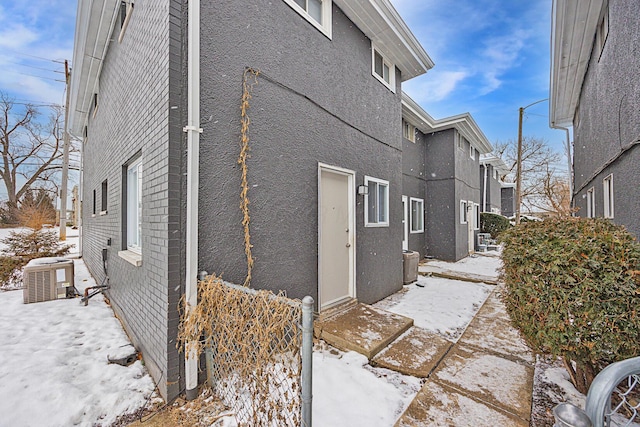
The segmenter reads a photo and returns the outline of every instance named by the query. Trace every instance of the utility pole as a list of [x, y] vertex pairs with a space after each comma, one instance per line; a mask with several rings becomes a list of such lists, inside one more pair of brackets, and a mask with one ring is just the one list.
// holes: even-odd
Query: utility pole
[[518, 136], [517, 145], [517, 161], [516, 184], [516, 204], [515, 221], [516, 225], [520, 224], [521, 214], [522, 190], [522, 128], [524, 111], [528, 108], [534, 105], [549, 100], [546, 98], [532, 103], [524, 107], [519, 108]]
[[68, 129], [69, 106], [70, 96], [70, 73], [67, 59], [64, 63], [65, 67], [66, 97], [63, 143], [63, 159], [62, 180], [60, 194], [61, 203], [60, 212], [60, 241], [66, 241], [67, 209], [67, 192], [68, 180], [69, 158], [69, 149], [70, 139]]
[[517, 160], [516, 183], [516, 204], [515, 221], [516, 225], [520, 224], [521, 210], [521, 197], [522, 175], [521, 177], [522, 169], [522, 124], [523, 120], [524, 108], [520, 106], [519, 111], [518, 133], [517, 146]]

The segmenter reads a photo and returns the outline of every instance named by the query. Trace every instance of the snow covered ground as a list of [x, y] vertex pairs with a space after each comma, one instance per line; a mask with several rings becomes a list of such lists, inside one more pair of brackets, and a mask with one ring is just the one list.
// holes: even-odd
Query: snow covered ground
[[[119, 415], [133, 412], [144, 405], [156, 387], [140, 360], [127, 367], [107, 363], [107, 357], [116, 355], [129, 341], [120, 324], [101, 295], [94, 296], [87, 306], [81, 305], [78, 299], [63, 299], [24, 305], [22, 291], [0, 292], [0, 426], [32, 427], [49, 426], [109, 426]], [[75, 285], [81, 293], [86, 286], [96, 286], [82, 260], [75, 260]]]
[[[140, 360], [127, 367], [106, 363], [108, 358], [130, 343], [126, 334], [101, 295], [95, 296], [85, 308], [78, 300], [60, 300], [31, 304], [22, 304], [22, 291], [0, 292], [0, 426], [109, 426], [120, 415], [131, 413], [144, 406], [153, 394], [154, 384]], [[321, 342], [314, 350], [313, 405], [313, 419], [316, 426], [343, 427], [361, 425], [385, 427], [393, 425], [420, 389], [423, 380], [384, 369], [370, 367], [365, 356], [352, 352], [340, 352]], [[417, 326], [435, 332], [452, 341], [457, 340], [493, 288], [481, 283], [471, 283], [434, 277], [421, 277], [417, 283], [407, 286], [400, 292], [378, 303], [377, 307], [412, 317]], [[478, 256], [453, 263], [434, 261], [446, 269], [495, 276], [500, 265], [499, 257]], [[579, 404], [584, 396], [574, 393], [565, 373], [555, 366], [538, 373], [546, 384], [558, 384], [564, 398]], [[76, 286], [80, 291], [95, 284], [81, 259], [75, 259]], [[236, 427], [235, 419], [228, 416], [217, 420], [212, 426]], [[77, 230], [68, 229], [68, 242], [77, 246]], [[0, 240], [9, 233], [0, 229]]]

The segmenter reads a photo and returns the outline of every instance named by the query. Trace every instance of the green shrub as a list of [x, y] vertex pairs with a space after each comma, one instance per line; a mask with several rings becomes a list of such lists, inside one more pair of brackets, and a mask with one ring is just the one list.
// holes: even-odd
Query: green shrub
[[596, 374], [609, 363], [640, 355], [640, 311], [637, 304], [640, 299], [640, 244], [623, 228], [603, 219], [568, 218], [525, 223], [512, 228], [501, 235], [500, 240], [504, 245], [502, 254], [503, 264], [502, 276], [507, 288], [504, 300], [512, 321], [535, 351], [562, 357], [576, 388], [584, 394]]
[[510, 226], [509, 220], [504, 216], [492, 213], [484, 212], [480, 214], [480, 229], [482, 233], [490, 233], [492, 238], [496, 238], [501, 232], [509, 228]]
[[30, 229], [25, 229], [17, 232], [13, 231], [1, 241], [6, 247], [2, 256], [0, 256], [0, 288], [8, 289], [16, 287], [21, 280], [21, 269], [32, 259], [43, 257], [52, 257], [61, 256], [67, 254], [71, 246], [60, 243], [56, 232]]

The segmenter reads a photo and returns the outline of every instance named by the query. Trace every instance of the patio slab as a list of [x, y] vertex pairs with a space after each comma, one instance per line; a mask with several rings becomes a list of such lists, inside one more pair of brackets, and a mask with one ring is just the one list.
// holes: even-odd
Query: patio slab
[[429, 380], [423, 387], [401, 417], [396, 423], [394, 427], [491, 427], [500, 426], [529, 427], [529, 422], [516, 416], [468, 396], [446, 386]]
[[505, 358], [500, 354], [464, 346], [459, 343], [447, 356], [432, 375], [433, 379], [477, 400], [512, 414], [528, 421], [530, 418], [534, 368], [530, 364]]
[[415, 327], [410, 328], [410, 329], [377, 355], [371, 361], [373, 365], [397, 371], [403, 374], [425, 378], [429, 376], [435, 367], [451, 347], [453, 344], [437, 334]]
[[474, 318], [458, 342], [463, 344], [498, 353], [508, 358], [520, 360], [533, 365], [535, 364], [535, 356], [517, 330], [512, 324], [509, 316], [501, 299], [502, 285], [500, 285], [487, 299]]
[[413, 324], [413, 319], [363, 304], [359, 303], [332, 317], [316, 321], [315, 328], [319, 337], [338, 349], [346, 351], [355, 351], [371, 359], [389, 344], [410, 328]]

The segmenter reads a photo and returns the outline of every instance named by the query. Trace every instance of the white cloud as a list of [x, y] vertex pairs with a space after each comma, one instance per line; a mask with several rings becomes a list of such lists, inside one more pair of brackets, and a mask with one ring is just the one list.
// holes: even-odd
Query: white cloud
[[419, 103], [437, 102], [445, 99], [453, 92], [459, 84], [470, 75], [466, 70], [455, 71], [439, 71], [435, 69], [431, 71], [415, 80], [408, 83], [408, 93], [413, 99]]
[[508, 34], [488, 39], [485, 43], [485, 48], [482, 52], [478, 66], [485, 81], [480, 89], [480, 93], [484, 95], [494, 91], [502, 85], [501, 77], [513, 67], [519, 65], [521, 51], [524, 47], [527, 39], [531, 36], [529, 32], [519, 29]]
[[0, 33], [0, 48], [5, 48], [15, 50], [21, 50], [38, 39], [37, 33], [21, 24], [15, 24], [4, 28]]

